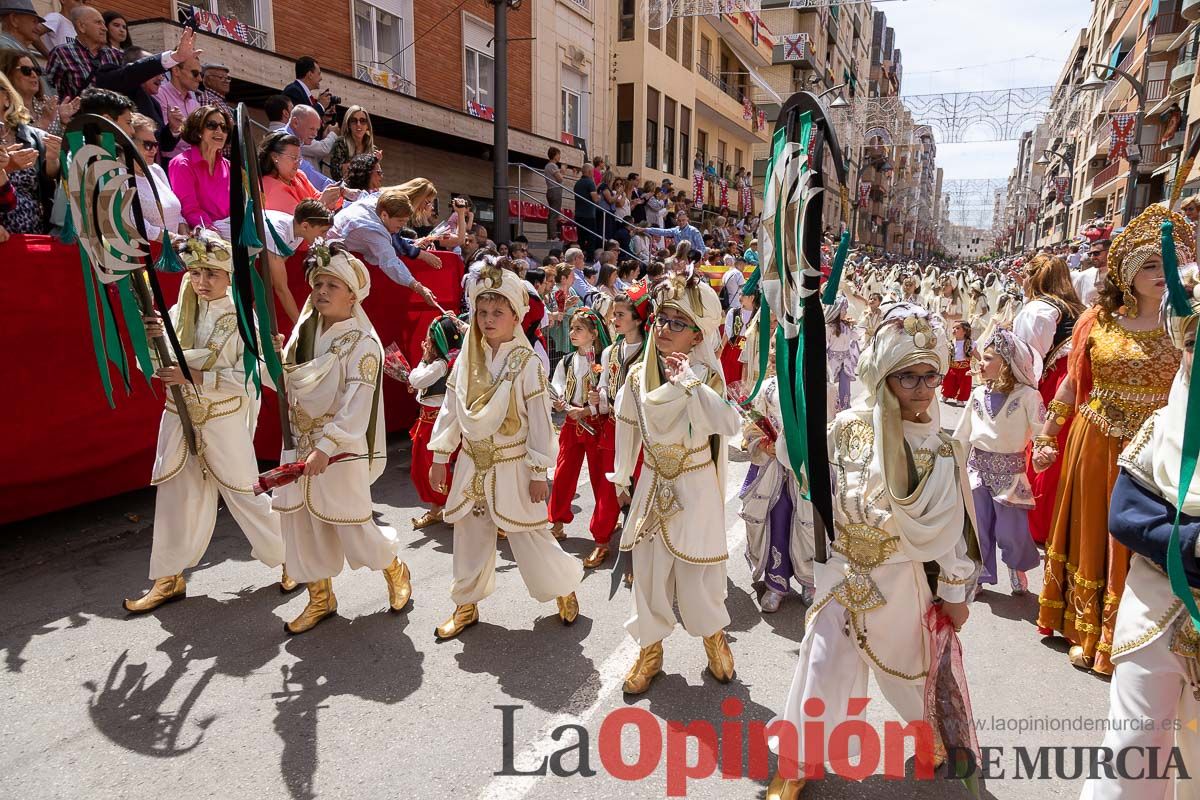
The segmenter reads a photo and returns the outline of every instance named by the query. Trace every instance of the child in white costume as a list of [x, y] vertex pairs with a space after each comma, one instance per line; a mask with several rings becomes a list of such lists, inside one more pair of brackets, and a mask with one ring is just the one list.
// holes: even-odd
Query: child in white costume
[[[383, 347], [362, 305], [371, 290], [371, 277], [364, 264], [337, 243], [328, 248], [316, 248], [306, 262], [307, 278], [313, 290], [282, 354], [295, 452], [283, 452], [282, 461], [305, 460], [305, 473], [299, 480], [274, 491], [274, 507], [280, 512], [289, 568], [296, 579], [308, 584], [309, 601], [302, 613], [284, 627], [289, 634], [303, 633], [337, 611], [331, 580], [348, 562], [353, 570], [364, 567], [384, 573], [391, 610], [402, 611], [412, 594], [408, 567], [397, 559], [398, 543], [395, 530], [374, 523], [370, 485], [383, 473], [386, 463], [385, 427], [380, 382]], [[343, 453], [369, 457], [330, 464], [330, 459]]]
[[[767, 743], [779, 753], [779, 769], [767, 792], [769, 800], [797, 797], [804, 784], [805, 726], [811, 697], [824, 703], [819, 719], [827, 738], [846, 718], [849, 698], [867, 698], [867, 676], [871, 673], [883, 696], [907, 723], [924, 717], [924, 683], [931, 663], [925, 617], [934, 600], [925, 566], [929, 561], [938, 564], [937, 593], [956, 629], [965, 622], [978, 568], [970, 548], [968, 492], [963, 451], [941, 428], [935, 389], [947, 367], [948, 344], [939, 319], [908, 303], [888, 308], [870, 346], [862, 355], [858, 374], [868, 392], [861, 404], [839, 414], [830, 429], [830, 460], [836, 486], [831, 560], [816, 567], [817, 599], [808, 613], [798, 664], [783, 712], [775, 719], [794, 726], [796, 751], [788, 738], [772, 736]], [[810, 764], [808, 770], [820, 770], [824, 765]]]
[[472, 321], [465, 346], [449, 375], [445, 401], [436, 421], [429, 446], [434, 455], [429, 482], [436, 491], [446, 491], [446, 465], [452, 453], [461, 445], [443, 516], [445, 522], [454, 524], [452, 599], [457, 607], [451, 617], [434, 631], [438, 639], [451, 639], [479, 620], [477, 604], [495, 590], [496, 534], [503, 528], [530, 596], [542, 603], [556, 598], [560, 619], [568, 625], [579, 616], [575, 591], [582, 578], [583, 566], [557, 543], [547, 524], [547, 469], [555, 463], [557, 444], [553, 429], [546, 373], [519, 325], [528, 308], [529, 295], [518, 275], [493, 263], [485, 267], [471, 290]]
[[[253, 487], [259, 473], [252, 440], [259, 406], [242, 368], [243, 343], [238, 333], [236, 311], [228, 290], [233, 267], [230, 246], [214, 235], [202, 237], [189, 239], [180, 255], [188, 270], [176, 305], [169, 311], [194, 382], [189, 384], [178, 365], [159, 368], [154, 375], [166, 386], [181, 386], [195, 433], [198, 453], [190, 454], [173, 400], [169, 396], [161, 420], [151, 484], [158, 487], [149, 578], [155, 583], [139, 600], [124, 600], [126, 611], [144, 613], [187, 594], [182, 571], [197, 564], [207, 548], [215, 526], [219, 494], [251, 544], [253, 556], [268, 566], [278, 567], [285, 557], [278, 515], [272, 512], [269, 497], [253, 495]], [[151, 338], [162, 334], [158, 318], [145, 322]]]
[[726, 401], [721, 366], [715, 351], [723, 314], [717, 294], [700, 279], [674, 275], [656, 289], [658, 308], [642, 361], [632, 367], [616, 401], [617, 447], [614, 473], [610, 476], [624, 505], [640, 451], [644, 450], [643, 470], [635, 489], [619, 548], [631, 552], [633, 572], [633, 614], [625, 626], [642, 650], [626, 678], [624, 690], [632, 694], [644, 692], [662, 668], [662, 641], [674, 628], [676, 602], [686, 631], [703, 639], [710, 672], [718, 681], [729, 682], [735, 665], [723, 631], [731, 620], [725, 607], [727, 546], [724, 520], [725, 438], [740, 431], [740, 414]]

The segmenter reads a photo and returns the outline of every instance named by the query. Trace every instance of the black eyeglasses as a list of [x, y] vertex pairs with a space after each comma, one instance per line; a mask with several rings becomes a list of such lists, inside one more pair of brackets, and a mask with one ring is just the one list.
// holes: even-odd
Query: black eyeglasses
[[196, 70], [192, 69], [194, 70], [188, 70], [188, 71], [192, 76], [193, 77], [200, 77], [202, 73], [201, 72], [200, 70]]
[[695, 332], [699, 332], [700, 328], [684, 320], [667, 317], [661, 314], [657, 314], [653, 319], [654, 324], [659, 327], [665, 327], [674, 333], [681, 333], [689, 329]]
[[915, 389], [919, 384], [923, 383], [926, 387], [931, 389], [936, 388], [942, 384], [944, 376], [940, 374], [935, 374], [918, 375], [910, 373], [901, 373], [888, 376], [896, 379], [902, 388], [909, 390]]
[[228, 127], [224, 121], [210, 120], [205, 122], [204, 128], [210, 131], [215, 131], [219, 130], [223, 132], [228, 132]]
[[141, 140], [140, 143], [143, 150], [147, 152], [153, 152], [159, 149], [159, 143], [155, 140]]
[[28, 66], [22, 65], [17, 67], [17, 69], [23, 76], [28, 77], [36, 75], [40, 76], [44, 73], [41, 68], [37, 66]]

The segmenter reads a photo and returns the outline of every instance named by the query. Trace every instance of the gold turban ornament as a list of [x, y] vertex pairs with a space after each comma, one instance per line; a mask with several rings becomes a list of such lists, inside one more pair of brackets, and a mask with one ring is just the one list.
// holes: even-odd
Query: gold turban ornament
[[1109, 274], [1113, 282], [1124, 294], [1126, 310], [1129, 315], [1136, 314], [1136, 299], [1131, 288], [1136, 276], [1151, 256], [1162, 256], [1162, 223], [1169, 219], [1174, 225], [1173, 235], [1179, 264], [1186, 264], [1194, 260], [1195, 236], [1192, 224], [1184, 215], [1170, 210], [1164, 205], [1156, 204], [1149, 207], [1139, 215], [1119, 234], [1114, 238], [1108, 257]]

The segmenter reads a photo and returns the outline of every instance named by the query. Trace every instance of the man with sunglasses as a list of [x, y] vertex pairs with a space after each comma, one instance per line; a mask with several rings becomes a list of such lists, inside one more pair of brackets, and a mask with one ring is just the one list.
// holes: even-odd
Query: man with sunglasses
[[[164, 81], [155, 96], [156, 101], [162, 109], [163, 116], [167, 117], [177, 111], [185, 121], [190, 114], [202, 105], [197, 95], [201, 82], [201, 67], [199, 59], [194, 56], [169, 69], [168, 80]], [[187, 143], [179, 142], [173, 149], [163, 152], [163, 158], [167, 160], [188, 148]]]
[[1091, 306], [1097, 301], [1100, 289], [1104, 284], [1108, 271], [1107, 261], [1108, 253], [1111, 243], [1109, 239], [1099, 239], [1089, 244], [1087, 268], [1071, 273], [1071, 280], [1079, 299], [1086, 306]]

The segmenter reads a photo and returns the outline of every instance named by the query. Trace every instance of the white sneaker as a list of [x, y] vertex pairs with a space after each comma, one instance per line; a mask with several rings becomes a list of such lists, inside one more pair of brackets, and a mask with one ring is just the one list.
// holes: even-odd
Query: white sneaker
[[1026, 574], [1024, 571], [1010, 570], [1010, 585], [1014, 596], [1025, 595], [1028, 591], [1028, 582]]
[[785, 595], [771, 589], [767, 589], [762, 596], [760, 603], [760, 608], [763, 613], [774, 613], [778, 611]]

